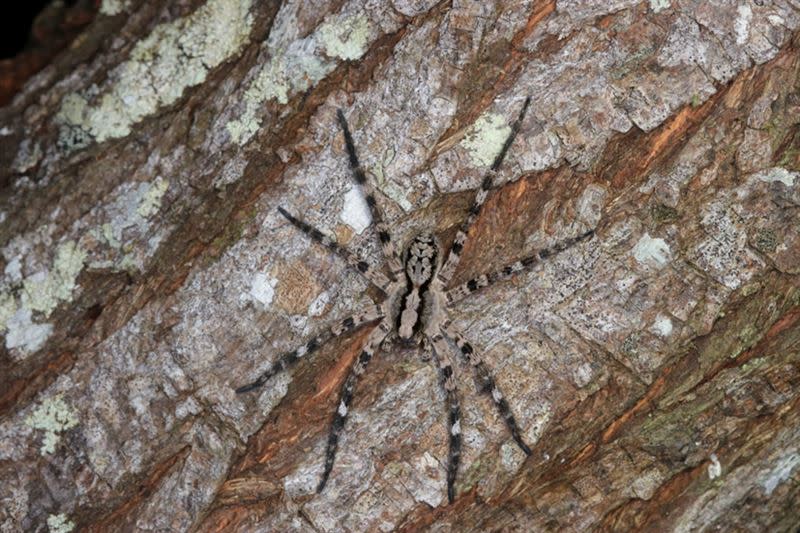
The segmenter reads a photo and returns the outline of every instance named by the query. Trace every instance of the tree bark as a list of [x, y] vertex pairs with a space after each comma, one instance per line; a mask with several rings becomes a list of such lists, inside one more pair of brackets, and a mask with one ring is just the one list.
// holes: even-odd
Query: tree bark
[[[0, 478], [0, 531], [383, 531], [704, 530], [793, 531], [800, 521], [800, 163], [800, 3], [796, 0], [733, 2], [723, 0], [416, 2], [103, 1], [93, 22], [0, 110]], [[234, 392], [315, 332], [382, 297], [352, 269], [289, 225], [275, 210], [282, 205], [378, 265], [381, 252], [360, 192], [351, 178], [335, 109], [345, 112], [364, 166], [400, 244], [420, 231], [432, 231], [447, 250], [490, 163], [527, 95], [534, 101], [463, 252], [455, 283], [504, 266], [540, 248], [594, 228], [595, 237], [504, 282], [482, 290], [455, 306], [452, 316], [493, 370], [533, 452], [528, 458], [515, 445], [489, 398], [477, 392], [470, 368], [457, 366], [464, 444], [454, 503], [446, 497], [447, 422], [437, 371], [421, 347], [381, 350], [359, 383], [330, 480], [322, 494], [315, 494], [337, 393], [370, 328], [339, 338], [249, 395]]]

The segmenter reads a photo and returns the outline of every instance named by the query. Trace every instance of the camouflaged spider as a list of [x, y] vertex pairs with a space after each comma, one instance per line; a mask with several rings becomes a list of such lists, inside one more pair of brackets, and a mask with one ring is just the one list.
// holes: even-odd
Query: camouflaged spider
[[469, 229], [477, 218], [492, 186], [494, 177], [520, 128], [530, 103], [528, 96], [501, 149], [477, 192], [468, 216], [461, 225], [445, 261], [441, 262], [441, 248], [433, 235], [426, 233], [415, 236], [400, 257], [397, 252], [375, 196], [374, 190], [359, 162], [351, 134], [342, 110], [336, 112], [342, 129], [353, 176], [365, 194], [389, 272], [388, 276], [343, 247], [330, 237], [279, 207], [279, 211], [288, 221], [313, 240], [340, 256], [387, 296], [383, 301], [340, 321], [294, 350], [282, 355], [252, 383], [236, 389], [236, 393], [244, 393], [262, 386], [273, 376], [316, 350], [329, 340], [362, 325], [379, 321], [366, 340], [340, 390], [338, 407], [332, 421], [327, 444], [324, 470], [317, 488], [318, 493], [323, 490], [333, 467], [339, 440], [351, 403], [356, 383], [382, 342], [391, 334], [407, 345], [423, 342], [432, 349], [446, 395], [449, 430], [449, 452], [447, 472], [447, 497], [451, 503], [455, 497], [454, 485], [460, 461], [461, 437], [461, 416], [457, 389], [450, 360], [448, 341], [453, 342], [464, 360], [474, 368], [483, 393], [489, 394], [518, 446], [528, 455], [532, 452], [522, 438], [516, 421], [491, 372], [475, 349], [449, 319], [448, 312], [453, 304], [475, 291], [499, 281], [508, 279], [540, 261], [591, 237], [595, 232], [589, 231], [539, 251], [497, 271], [479, 276], [455, 287], [447, 288], [460, 259]]

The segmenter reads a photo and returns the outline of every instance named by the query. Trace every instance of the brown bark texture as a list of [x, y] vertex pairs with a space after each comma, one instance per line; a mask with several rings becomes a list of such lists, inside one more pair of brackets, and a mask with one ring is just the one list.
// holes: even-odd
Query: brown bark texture
[[[798, 0], [433, 1], [103, 0], [93, 21], [0, 111], [0, 531], [795, 531], [800, 521], [800, 8]], [[286, 223], [277, 206], [298, 214], [377, 266], [382, 262], [373, 224], [350, 174], [336, 108], [347, 115], [360, 156], [398, 243], [425, 229], [449, 246], [489, 165], [527, 95], [533, 103], [464, 249], [454, 283], [501, 267], [544, 247], [594, 228], [595, 237], [456, 304], [451, 316], [491, 367], [534, 453], [528, 458], [516, 447], [489, 397], [478, 392], [469, 366], [456, 365], [464, 444], [454, 503], [446, 497], [447, 427], [444, 396], [435, 367], [421, 347], [381, 350], [359, 381], [331, 477], [323, 493], [315, 492], [337, 393], [370, 327], [339, 337], [248, 395], [233, 392], [312, 335], [382, 296], [355, 271]]]

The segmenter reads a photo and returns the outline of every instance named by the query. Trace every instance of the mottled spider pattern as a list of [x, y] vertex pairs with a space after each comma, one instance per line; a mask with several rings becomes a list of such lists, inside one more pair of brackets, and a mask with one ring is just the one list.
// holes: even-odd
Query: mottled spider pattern
[[449, 286], [472, 225], [478, 217], [493, 185], [494, 177], [519, 131], [530, 103], [528, 96], [508, 136], [477, 191], [468, 215], [459, 227], [449, 252], [443, 262], [442, 248], [434, 235], [426, 232], [413, 237], [400, 256], [397, 251], [371, 184], [359, 162], [353, 139], [343, 112], [338, 110], [337, 115], [343, 134], [353, 176], [362, 189], [374, 223], [388, 273], [373, 267], [322, 232], [280, 207], [279, 211], [289, 222], [313, 240], [342, 258], [386, 296], [382, 301], [337, 322], [293, 351], [283, 354], [253, 382], [237, 389], [236, 393], [244, 393], [262, 386], [273, 376], [317, 350], [328, 340], [365, 325], [378, 322], [371, 331], [340, 390], [338, 405], [331, 424], [326, 448], [324, 469], [317, 487], [318, 494], [324, 489], [334, 464], [341, 432], [345, 424], [358, 380], [379, 348], [395, 340], [406, 346], [421, 344], [431, 351], [438, 368], [447, 403], [449, 442], [447, 477], [447, 497], [451, 503], [455, 496], [454, 487], [461, 457], [461, 412], [457, 385], [454, 378], [450, 352], [453, 344], [464, 361], [473, 368], [482, 392], [490, 396], [517, 445], [528, 455], [532, 452], [523, 439], [512, 410], [497, 384], [491, 371], [476, 350], [449, 319], [449, 313], [455, 303], [478, 290], [511, 277], [545, 259], [591, 237], [595, 232], [590, 231], [538, 251], [499, 270], [482, 275], [454, 287]]

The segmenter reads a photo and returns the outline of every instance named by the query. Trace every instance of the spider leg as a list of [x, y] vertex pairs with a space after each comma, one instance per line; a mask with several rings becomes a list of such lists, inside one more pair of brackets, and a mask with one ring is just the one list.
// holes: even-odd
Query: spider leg
[[235, 390], [239, 394], [251, 391], [264, 385], [271, 377], [293, 365], [301, 358], [315, 351], [325, 343], [330, 340], [369, 322], [383, 318], [385, 314], [381, 305], [372, 305], [368, 310], [346, 318], [337, 322], [321, 333], [313, 337], [295, 350], [282, 354], [275, 362], [254, 381]]
[[471, 206], [468, 217], [464, 220], [456, 234], [453, 244], [446, 260], [440, 269], [437, 276], [442, 287], [446, 287], [451, 279], [460, 260], [460, 255], [467, 240], [468, 231], [478, 216], [492, 186], [494, 177], [505, 157], [519, 130], [528, 108], [531, 100], [530, 95], [526, 100], [517, 118], [511, 128], [511, 132], [505, 141], [503, 146], [486, 174]]
[[314, 241], [326, 247], [337, 255], [341, 257], [346, 261], [348, 265], [354, 268], [360, 273], [370, 282], [386, 294], [391, 283], [387, 277], [380, 271], [372, 267], [365, 261], [336, 242], [336, 240], [323, 234], [322, 232], [304, 221], [295, 217], [281, 207], [278, 207], [279, 212], [291, 223]]
[[337, 451], [340, 434], [343, 429], [358, 378], [365, 372], [367, 366], [378, 347], [390, 330], [390, 326], [385, 319], [371, 332], [364, 345], [360, 354], [353, 364], [340, 392], [337, 410], [334, 415], [330, 428], [327, 445], [324, 470], [316, 491], [319, 494], [324, 488], [331, 473]]
[[461, 413], [456, 382], [453, 376], [453, 368], [450, 360], [447, 343], [440, 331], [431, 337], [434, 358], [439, 367], [441, 382], [446, 394], [448, 414], [449, 448], [447, 474], [447, 490], [449, 503], [453, 502], [455, 495], [454, 486], [460, 462], [461, 441]]
[[342, 129], [349, 158], [349, 164], [355, 180], [362, 189], [365, 195], [366, 202], [370, 210], [372, 218], [375, 223], [383, 253], [393, 277], [397, 278], [399, 274], [403, 269], [400, 259], [391, 239], [389, 228], [385, 221], [383, 211], [377, 202], [373, 185], [366, 179], [366, 174], [360, 164], [349, 128], [342, 109], [337, 109], [337, 116]]
[[590, 230], [578, 236], [569, 238], [559, 242], [550, 247], [542, 249], [531, 255], [515, 262], [499, 270], [481, 275], [451, 289], [446, 292], [446, 303], [450, 305], [483, 288], [498, 282], [510, 279], [515, 274], [530, 268], [540, 261], [557, 254], [593, 236], [595, 230]]
[[522, 439], [519, 428], [508, 403], [499, 389], [491, 372], [471, 345], [451, 322], [445, 321], [441, 327], [444, 334], [455, 342], [464, 360], [472, 366], [476, 373], [481, 387], [481, 391], [490, 395], [498, 411], [504, 420], [513, 438], [517, 444], [528, 456], [532, 451]]

